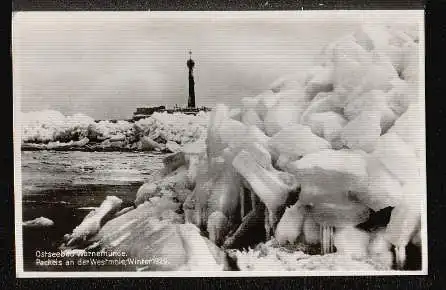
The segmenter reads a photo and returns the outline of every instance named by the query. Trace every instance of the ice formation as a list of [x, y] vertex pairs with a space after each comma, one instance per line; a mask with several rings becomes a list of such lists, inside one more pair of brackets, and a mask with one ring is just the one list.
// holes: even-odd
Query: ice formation
[[[76, 114], [72, 116], [65, 116], [56, 111], [47, 110], [47, 111], [20, 113], [22, 145], [26, 148], [45, 149], [84, 148], [86, 144], [95, 150], [107, 149], [150, 150], [161, 150], [166, 148], [170, 151], [178, 151], [178, 145], [183, 145], [206, 137], [206, 130], [208, 119], [208, 113], [200, 112], [196, 117], [180, 113], [169, 114], [156, 112], [151, 116], [133, 123], [123, 120], [119, 120], [115, 122], [107, 121], [100, 121], [96, 122], [91, 118], [82, 114]], [[79, 143], [80, 139], [84, 141]]]
[[[179, 128], [168, 115], [157, 115], [138, 122], [129, 129], [154, 141], [165, 140], [183, 144], [198, 139], [195, 152], [186, 146], [166, 159], [167, 174], [164, 179], [141, 187], [137, 198], [138, 204], [157, 198], [174, 198], [182, 203], [186, 222], [194, 224], [217, 245], [227, 248], [237, 244], [256, 249], [245, 251], [234, 250], [240, 269], [258, 269], [267, 264], [267, 269], [334, 269], [365, 270], [390, 269], [392, 260], [390, 250], [395, 245], [397, 266], [404, 268], [407, 243], [420, 244], [421, 204], [425, 194], [421, 175], [422, 153], [424, 148], [422, 99], [418, 94], [418, 71], [416, 57], [420, 48], [416, 33], [412, 34], [387, 27], [364, 27], [358, 31], [326, 46], [316, 60], [314, 68], [305, 73], [298, 73], [278, 79], [264, 92], [256, 96], [243, 98], [241, 108], [230, 108], [222, 103], [216, 106], [208, 119], [201, 115], [198, 122], [191, 118], [187, 129]], [[368, 221], [373, 213], [389, 207], [393, 207], [389, 223], [369, 228], [367, 232], [359, 229], [360, 225]], [[55, 129], [40, 135], [29, 129], [25, 135], [28, 140], [54, 141]], [[285, 245], [302, 248], [291, 253], [279, 250]], [[302, 252], [317, 248], [322, 255], [310, 256]], [[254, 233], [261, 233], [264, 244], [259, 245]], [[125, 132], [113, 133], [115, 140], [121, 140]], [[173, 191], [186, 192], [186, 196], [174, 195]], [[265, 223], [259, 230], [259, 219]], [[116, 132], [111, 128], [100, 132]]]
[[[241, 118], [229, 120], [227, 112], [234, 110], [220, 104], [210, 120], [208, 139], [208, 152], [214, 152], [213, 158], [223, 156], [222, 152], [234, 152], [233, 167], [247, 183], [246, 187], [266, 205], [265, 226], [267, 233], [271, 228], [280, 244], [290, 244], [302, 242], [306, 244], [321, 244], [322, 252], [326, 254], [337, 248], [339, 254], [357, 252], [360, 258], [368, 259], [375, 255], [388, 257], [388, 249], [378, 249], [384, 240], [396, 246], [398, 266], [403, 268], [405, 257], [405, 247], [417, 233], [420, 217], [419, 206], [422, 202], [422, 186], [410, 189], [419, 192], [410, 199], [406, 199], [408, 182], [420, 182], [424, 137], [419, 131], [424, 127], [421, 103], [422, 96], [418, 96], [417, 57], [420, 41], [411, 34], [388, 27], [363, 27], [358, 31], [327, 45], [319, 56], [314, 67], [305, 74], [300, 73], [278, 79], [264, 92], [252, 98], [247, 97], [242, 100]], [[355, 227], [367, 221], [372, 213], [388, 207], [394, 208], [386, 234], [375, 240]], [[266, 137], [261, 142], [247, 137], [245, 125], [254, 126], [262, 131]], [[299, 188], [298, 203], [288, 203], [295, 196], [296, 182]]]
[[23, 222], [23, 227], [29, 227], [33, 228], [38, 227], [50, 227], [54, 225], [54, 223], [51, 219], [44, 217], [39, 217], [32, 220], [26, 221]]
[[46, 110], [46, 111], [23, 113], [21, 115], [22, 142], [33, 142], [40, 143], [52, 141], [56, 141], [67, 142], [74, 139], [82, 139], [78, 136], [86, 137], [88, 130], [88, 126], [95, 121], [91, 118], [82, 114], [76, 114], [72, 116], [65, 116], [58, 111]]

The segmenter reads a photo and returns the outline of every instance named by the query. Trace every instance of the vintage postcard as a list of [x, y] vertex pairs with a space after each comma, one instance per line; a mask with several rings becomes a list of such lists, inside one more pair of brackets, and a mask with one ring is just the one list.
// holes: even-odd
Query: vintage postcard
[[424, 14], [423, 10], [359, 11], [192, 12], [14, 12], [12, 20], [12, 39], [14, 114], [16, 268], [18, 277], [282, 276], [357, 275], [427, 275], [426, 168], [424, 70]]

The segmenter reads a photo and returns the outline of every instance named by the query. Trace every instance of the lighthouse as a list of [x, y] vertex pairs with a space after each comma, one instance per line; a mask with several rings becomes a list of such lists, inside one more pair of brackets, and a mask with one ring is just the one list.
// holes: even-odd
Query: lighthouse
[[191, 57], [192, 53], [193, 52], [189, 51], [189, 59], [187, 62], [187, 66], [189, 70], [189, 91], [188, 104], [188, 108], [195, 108], [195, 91], [194, 87], [195, 85], [193, 73], [193, 69], [195, 65], [195, 63], [192, 59]]

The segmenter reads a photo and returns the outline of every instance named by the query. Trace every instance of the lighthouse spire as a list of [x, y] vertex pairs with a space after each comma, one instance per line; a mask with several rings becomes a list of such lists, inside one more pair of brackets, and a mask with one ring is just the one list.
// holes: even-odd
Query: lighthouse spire
[[194, 85], [195, 85], [193, 73], [193, 69], [195, 65], [195, 62], [191, 59], [192, 52], [193, 51], [189, 50], [189, 59], [187, 62], [187, 66], [189, 70], [189, 90], [188, 107], [191, 108], [195, 108], [195, 94]]

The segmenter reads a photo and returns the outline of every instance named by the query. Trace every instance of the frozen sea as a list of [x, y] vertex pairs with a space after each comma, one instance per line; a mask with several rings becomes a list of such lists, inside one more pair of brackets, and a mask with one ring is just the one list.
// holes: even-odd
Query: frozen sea
[[[99, 206], [107, 195], [113, 195], [122, 199], [125, 207], [133, 205], [137, 191], [141, 184], [157, 179], [163, 166], [162, 160], [164, 155], [159, 154], [120, 152], [90, 152], [68, 151], [23, 151], [22, 156], [22, 179], [23, 221], [29, 220], [43, 216], [53, 220], [55, 224], [49, 228], [23, 228], [24, 271], [87, 271], [96, 270], [85, 267], [77, 267], [73, 268], [42, 266], [36, 265], [36, 250], [55, 252], [62, 243], [63, 235], [72, 231], [94, 207]], [[419, 249], [411, 248], [408, 253], [409, 269], [413, 270], [420, 269], [421, 263]]]
[[136, 196], [136, 192], [141, 184], [156, 179], [159, 174], [159, 170], [163, 167], [162, 161], [163, 155], [159, 154], [123, 152], [37, 151], [23, 151], [21, 159], [22, 165], [22, 181], [23, 221], [29, 220], [43, 216], [53, 220], [55, 224], [50, 228], [24, 228], [23, 234], [24, 258], [24, 264], [25, 270], [49, 270], [35, 264], [35, 251], [40, 250], [56, 250], [62, 241], [63, 235], [72, 231], [93, 208], [99, 206], [106, 196], [113, 195], [121, 198], [124, 202], [124, 206], [131, 206]]

